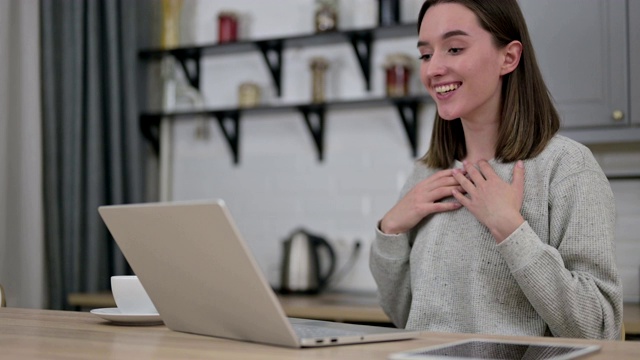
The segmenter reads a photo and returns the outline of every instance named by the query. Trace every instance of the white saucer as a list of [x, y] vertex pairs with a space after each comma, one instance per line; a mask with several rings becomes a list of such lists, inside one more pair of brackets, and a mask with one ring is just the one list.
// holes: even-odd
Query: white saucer
[[120, 325], [159, 325], [164, 323], [158, 313], [142, 314], [129, 314], [123, 313], [117, 308], [101, 308], [92, 310], [89, 312], [104, 319]]

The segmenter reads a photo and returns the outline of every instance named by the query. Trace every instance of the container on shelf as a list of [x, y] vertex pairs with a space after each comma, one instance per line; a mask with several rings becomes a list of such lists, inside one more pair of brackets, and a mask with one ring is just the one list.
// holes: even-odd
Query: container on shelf
[[166, 49], [175, 47], [179, 45], [179, 38], [180, 16], [182, 9], [182, 0], [162, 0], [162, 20], [161, 43], [162, 48]]
[[336, 31], [338, 22], [339, 15], [338, 5], [337, 0], [316, 0], [315, 23], [315, 28], [316, 32], [323, 32]]
[[326, 72], [329, 66], [329, 63], [327, 59], [323, 57], [313, 57], [310, 62], [310, 66], [312, 73], [312, 94], [311, 99], [313, 103], [320, 103], [325, 102], [326, 98], [325, 96], [326, 82]]
[[412, 65], [413, 61], [410, 55], [402, 53], [394, 53], [387, 56], [384, 66], [386, 73], [386, 94], [390, 97], [400, 97], [409, 95], [409, 84], [412, 71]]
[[249, 108], [258, 106], [260, 103], [261, 90], [258, 84], [251, 82], [245, 82], [240, 84], [238, 92], [238, 104], [240, 108]]
[[218, 42], [221, 43], [233, 42], [237, 41], [238, 37], [238, 16], [235, 12], [229, 11], [221, 11], [218, 15]]
[[378, 26], [378, 0], [350, 0], [353, 1], [352, 8], [355, 9], [350, 15], [351, 21], [351, 26], [348, 27], [351, 28], [357, 29], [364, 28], [372, 28]]
[[400, 23], [400, 0], [378, 0], [379, 2], [378, 20], [380, 26], [386, 26], [398, 24]]

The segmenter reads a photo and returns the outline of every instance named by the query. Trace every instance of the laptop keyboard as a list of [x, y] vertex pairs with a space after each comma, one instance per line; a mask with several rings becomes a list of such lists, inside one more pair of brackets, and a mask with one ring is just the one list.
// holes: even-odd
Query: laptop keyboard
[[307, 325], [303, 324], [292, 324], [293, 329], [300, 338], [320, 338], [333, 337], [346, 336], [361, 335], [364, 333], [361, 331], [354, 331], [342, 329], [338, 329], [320, 326]]

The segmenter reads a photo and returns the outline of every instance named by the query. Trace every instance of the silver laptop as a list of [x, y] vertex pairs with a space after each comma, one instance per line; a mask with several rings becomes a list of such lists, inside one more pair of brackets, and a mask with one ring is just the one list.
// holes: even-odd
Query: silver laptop
[[99, 207], [99, 212], [118, 245], [149, 295], [166, 325], [176, 331], [297, 348], [408, 339], [416, 337], [419, 333], [399, 329], [302, 319], [287, 318], [275, 294], [262, 273], [248, 247], [242, 238], [223, 200], [213, 201], [139, 204]]

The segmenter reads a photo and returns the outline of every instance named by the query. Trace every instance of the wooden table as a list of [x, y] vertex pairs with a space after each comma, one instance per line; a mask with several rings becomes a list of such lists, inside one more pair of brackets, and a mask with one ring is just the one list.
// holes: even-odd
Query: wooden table
[[[471, 338], [479, 338], [477, 334], [423, 333], [417, 339], [382, 343], [350, 345], [310, 349], [292, 349], [175, 332], [163, 326], [115, 326], [89, 313], [80, 312], [26, 309], [14, 308], [0, 308], [0, 357], [10, 359], [71, 358], [86, 359], [176, 359], [180, 358], [255, 359], [386, 359], [390, 353]], [[595, 359], [637, 360], [640, 356], [640, 342], [596, 341], [569, 339], [482, 336], [482, 338], [501, 338], [509, 340], [529, 340], [535, 342], [546, 342], [580, 344], [594, 343], [602, 346], [601, 351], [587, 358]]]
[[[390, 324], [390, 320], [379, 306], [375, 294], [355, 292], [351, 293], [326, 293], [319, 295], [279, 295], [279, 299], [287, 316], [315, 319], [357, 323]], [[108, 293], [73, 293], [68, 296], [68, 304], [80, 309], [116, 307], [112, 294]]]
[[[320, 295], [312, 296], [288, 295], [279, 297], [287, 316], [345, 322], [389, 324], [390, 320], [378, 305], [375, 294], [365, 293], [326, 293]], [[69, 304], [81, 308], [91, 308], [114, 307], [115, 303], [111, 293], [85, 294], [78, 293], [69, 295], [68, 300]], [[640, 334], [640, 303], [625, 303], [623, 312], [626, 334]]]
[[631, 334], [640, 335], [640, 304], [636, 303], [624, 303], [623, 315], [626, 334]]

